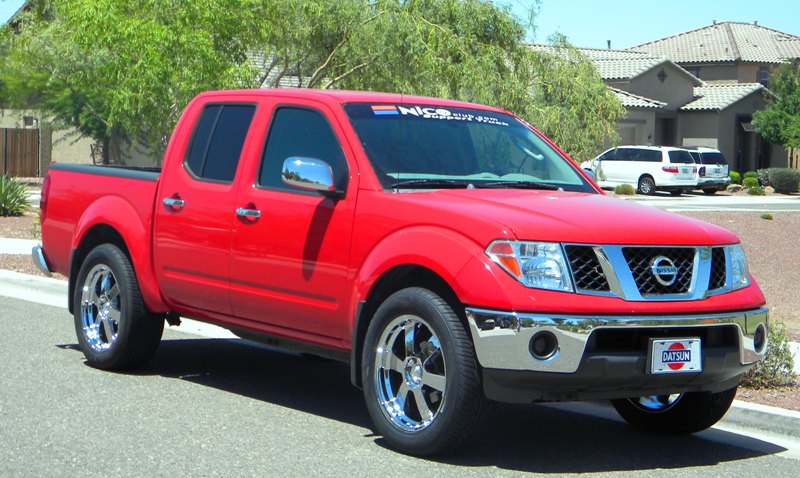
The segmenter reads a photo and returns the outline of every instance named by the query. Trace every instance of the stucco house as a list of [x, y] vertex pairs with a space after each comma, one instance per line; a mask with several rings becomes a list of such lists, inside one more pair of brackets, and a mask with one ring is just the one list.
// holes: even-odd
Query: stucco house
[[734, 170], [748, 171], [764, 167], [786, 165], [786, 153], [784, 149], [761, 140], [750, 123], [753, 112], [765, 107], [767, 90], [760, 83], [720, 83], [704, 82], [668, 58], [646, 52], [625, 50], [578, 49], [593, 62], [604, 82], [616, 95], [629, 113], [616, 125], [622, 144], [643, 144], [673, 146], [706, 146], [719, 149], [728, 159]]
[[779, 146], [769, 144], [758, 135], [750, 123], [753, 112], [765, 108], [764, 95], [769, 93], [762, 88], [769, 88], [769, 74], [776, 66], [786, 62], [800, 63], [800, 37], [782, 32], [753, 23], [715, 21], [711, 25], [632, 47], [626, 50], [633, 55], [642, 54], [669, 59], [705, 84], [695, 89], [696, 100], [681, 107], [679, 115], [678, 138], [681, 144], [692, 145], [709, 144], [709, 139], [716, 138], [718, 147], [730, 160], [734, 169], [745, 171], [772, 166], [785, 167], [789, 162], [786, 150]]

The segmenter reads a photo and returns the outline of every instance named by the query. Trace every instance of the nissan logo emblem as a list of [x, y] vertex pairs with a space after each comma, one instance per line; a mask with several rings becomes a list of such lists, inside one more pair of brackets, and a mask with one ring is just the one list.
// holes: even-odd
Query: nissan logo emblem
[[664, 286], [670, 286], [674, 284], [678, 275], [678, 270], [671, 259], [664, 256], [657, 256], [650, 262], [650, 269], [657, 282]]

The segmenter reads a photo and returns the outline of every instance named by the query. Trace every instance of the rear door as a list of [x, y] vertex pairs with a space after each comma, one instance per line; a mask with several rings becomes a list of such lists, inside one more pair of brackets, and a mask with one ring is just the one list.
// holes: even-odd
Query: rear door
[[231, 311], [229, 291], [229, 257], [231, 242], [231, 229], [235, 219], [235, 180], [251, 127], [257, 103], [244, 100], [240, 102], [207, 103], [195, 106], [197, 111], [186, 112], [197, 116], [192, 133], [184, 145], [177, 145], [171, 153], [179, 156], [179, 160], [170, 161], [171, 170], [162, 175], [161, 197], [157, 197], [154, 232], [154, 262], [161, 289], [168, 303], [179, 312], [208, 312], [229, 315]]
[[[249, 211], [250, 217], [240, 217], [234, 222], [231, 264], [231, 293], [233, 312], [239, 318], [261, 323], [269, 331], [295, 336], [310, 334], [320, 337], [343, 338], [347, 328], [342, 326], [346, 308], [345, 302], [349, 255], [358, 177], [351, 150], [337, 138], [345, 137], [334, 112], [325, 104], [294, 98], [289, 101], [272, 100], [270, 125], [259, 165], [248, 171], [240, 184], [235, 206]], [[283, 162], [290, 157], [314, 158], [327, 162], [333, 170], [337, 190], [346, 191], [345, 197], [335, 200], [283, 184], [281, 177]]]

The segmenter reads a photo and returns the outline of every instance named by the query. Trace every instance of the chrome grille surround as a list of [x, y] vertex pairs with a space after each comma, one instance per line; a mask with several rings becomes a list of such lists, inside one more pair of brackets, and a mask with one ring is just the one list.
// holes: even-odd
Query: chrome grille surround
[[[576, 292], [580, 294], [617, 297], [630, 301], [677, 301], [700, 300], [709, 296], [732, 291], [732, 284], [729, 251], [726, 246], [665, 246], [563, 244]], [[668, 272], [674, 266], [674, 276]]]

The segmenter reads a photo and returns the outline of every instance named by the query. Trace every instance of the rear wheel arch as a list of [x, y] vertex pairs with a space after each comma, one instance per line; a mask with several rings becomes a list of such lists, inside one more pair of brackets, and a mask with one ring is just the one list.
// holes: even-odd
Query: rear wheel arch
[[71, 314], [74, 312], [74, 294], [78, 273], [88, 254], [98, 246], [104, 244], [111, 244], [119, 248], [126, 256], [129, 261], [133, 264], [130, 252], [121, 234], [114, 228], [106, 224], [98, 224], [93, 226], [83, 235], [77, 248], [73, 249], [70, 261], [70, 269], [68, 283], [68, 308]]

